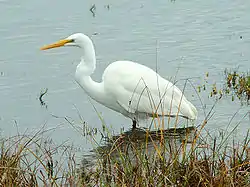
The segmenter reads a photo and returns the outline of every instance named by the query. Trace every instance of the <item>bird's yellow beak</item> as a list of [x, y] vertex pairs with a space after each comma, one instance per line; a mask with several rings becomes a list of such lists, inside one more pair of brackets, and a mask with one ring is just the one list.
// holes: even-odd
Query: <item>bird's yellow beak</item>
[[55, 43], [47, 45], [41, 48], [41, 50], [45, 50], [53, 48], [55, 48], [63, 46], [67, 43], [73, 42], [73, 40], [68, 39], [65, 39], [61, 40]]

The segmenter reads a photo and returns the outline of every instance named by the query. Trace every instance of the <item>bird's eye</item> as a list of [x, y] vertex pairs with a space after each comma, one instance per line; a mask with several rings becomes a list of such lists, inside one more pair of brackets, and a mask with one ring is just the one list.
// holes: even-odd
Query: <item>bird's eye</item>
[[72, 43], [75, 42], [75, 39], [72, 39], [71, 41]]

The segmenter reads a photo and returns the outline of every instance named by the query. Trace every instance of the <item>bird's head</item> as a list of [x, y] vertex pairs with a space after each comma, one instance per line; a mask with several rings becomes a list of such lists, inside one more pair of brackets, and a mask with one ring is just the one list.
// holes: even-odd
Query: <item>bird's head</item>
[[84, 46], [85, 45], [90, 42], [91, 44], [91, 41], [89, 37], [81, 33], [76, 33], [74, 34], [73, 34], [64, 39], [60, 40], [59, 41], [45, 46], [41, 48], [41, 50], [45, 50], [49, 49], [54, 48], [65, 46], [71, 46], [83, 48]]

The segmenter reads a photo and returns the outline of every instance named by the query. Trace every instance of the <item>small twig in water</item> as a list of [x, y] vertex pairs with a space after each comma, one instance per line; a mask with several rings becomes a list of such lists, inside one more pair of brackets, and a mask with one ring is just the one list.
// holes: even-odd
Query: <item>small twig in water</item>
[[92, 12], [93, 17], [95, 17], [95, 14], [96, 6], [97, 5], [93, 4], [90, 9], [91, 14]]
[[[47, 92], [48, 90], [48, 88], [46, 88], [45, 91], [40, 93], [39, 100], [41, 105], [44, 106], [45, 104], [45, 103], [42, 98]], [[47, 104], [46, 107], [47, 109]]]

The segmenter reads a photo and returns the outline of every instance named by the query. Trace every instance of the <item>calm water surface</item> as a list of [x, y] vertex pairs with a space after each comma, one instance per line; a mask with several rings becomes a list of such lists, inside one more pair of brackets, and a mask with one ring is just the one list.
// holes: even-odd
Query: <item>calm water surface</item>
[[[176, 74], [181, 89], [184, 83], [183, 78], [193, 77], [192, 82], [195, 86], [202, 84], [205, 72], [209, 72], [209, 79], [211, 83], [222, 83], [224, 68], [230, 68], [245, 71], [250, 69], [250, 1], [218, 0], [205, 1], [199, 0], [186, 1], [178, 0], [174, 2], [162, 0], [156, 2], [143, 0], [133, 1], [124, 0], [116, 1], [63, 1], [51, 1], [47, 0], [37, 1], [28, 0], [16, 1], [0, 0], [0, 35], [1, 39], [0, 52], [0, 124], [2, 135], [13, 135], [17, 133], [16, 120], [19, 132], [36, 130], [46, 123], [46, 128], [60, 127], [50, 135], [57, 141], [69, 140], [85, 149], [92, 147], [62, 118], [66, 116], [77, 122], [81, 121], [78, 115], [78, 110], [83, 118], [90, 126], [101, 128], [101, 122], [98, 118], [89, 98], [77, 84], [74, 80], [74, 72], [80, 56], [80, 51], [76, 49], [55, 49], [44, 52], [39, 50], [41, 46], [58, 40], [75, 32], [82, 32], [89, 35], [96, 33], [92, 38], [96, 47], [97, 61], [97, 69], [93, 77], [96, 81], [100, 81], [104, 69], [113, 61], [124, 59], [136, 61], [155, 69], [156, 65], [156, 48], [158, 40], [158, 70], [161, 75], [172, 80]], [[232, 127], [242, 119], [243, 115], [249, 112], [249, 108], [240, 105], [229, 98], [220, 101], [214, 110], [215, 114], [207, 125], [207, 129], [214, 131], [221, 129], [225, 129], [233, 114], [239, 111], [232, 122]], [[102, 115], [106, 123], [119, 132], [120, 127], [130, 128], [131, 121], [93, 101], [94, 105]], [[198, 122], [204, 119], [201, 103], [189, 83], [186, 93], [187, 97], [200, 109]], [[245, 117], [237, 130], [240, 135], [244, 134], [249, 127], [249, 117]], [[215, 101], [209, 98], [207, 93], [202, 95], [202, 100], [207, 106], [207, 113]], [[44, 88], [48, 88], [48, 93], [43, 97], [48, 107], [40, 106], [39, 95]], [[89, 9], [93, 3], [96, 3], [96, 14], [94, 18]], [[110, 9], [105, 8], [106, 4], [110, 4]]]

